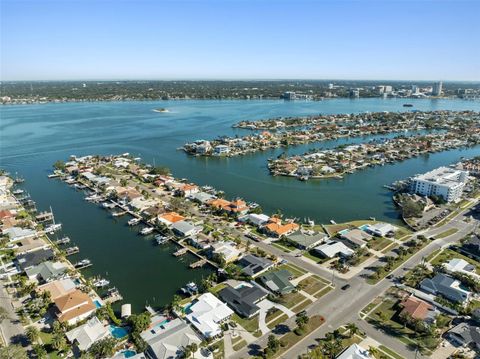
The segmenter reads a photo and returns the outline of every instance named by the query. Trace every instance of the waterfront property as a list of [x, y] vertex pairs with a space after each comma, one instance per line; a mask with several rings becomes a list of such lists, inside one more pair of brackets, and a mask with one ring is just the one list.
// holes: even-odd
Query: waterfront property
[[259, 313], [260, 309], [256, 304], [268, 296], [268, 292], [265, 291], [256, 286], [246, 283], [242, 283], [236, 287], [232, 287], [228, 286], [219, 292], [219, 297], [238, 314], [246, 318], [250, 318]]
[[426, 196], [437, 196], [443, 198], [445, 201], [450, 202], [458, 200], [461, 196], [468, 177], [468, 172], [445, 167], [441, 167], [413, 178], [411, 184], [411, 192]]
[[87, 351], [94, 343], [98, 341], [106, 338], [110, 336], [110, 332], [107, 327], [103, 325], [101, 321], [97, 317], [93, 317], [84, 324], [73, 329], [69, 331], [65, 334], [70, 343], [76, 347], [80, 351]]
[[454, 302], [462, 304], [466, 303], [471, 297], [471, 292], [461, 287], [461, 282], [445, 274], [440, 273], [431, 278], [432, 279], [427, 278], [423, 280], [420, 284], [420, 289], [428, 293], [442, 296]]
[[259, 280], [265, 288], [266, 288], [271, 292], [275, 294], [287, 294], [295, 290], [296, 286], [291, 283], [292, 275], [288, 270], [283, 269], [269, 272], [260, 276]]
[[89, 295], [79, 290], [76, 290], [69, 293], [59, 297], [54, 300], [55, 305], [56, 309], [56, 315], [59, 321], [64, 322], [70, 325], [74, 324], [84, 319], [89, 317], [97, 308], [93, 302]]

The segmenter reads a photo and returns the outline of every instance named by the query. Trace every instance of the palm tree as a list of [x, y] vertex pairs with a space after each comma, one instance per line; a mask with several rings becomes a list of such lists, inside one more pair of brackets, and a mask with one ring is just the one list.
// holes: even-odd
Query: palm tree
[[0, 347], [0, 358], [17, 359], [28, 359], [27, 354], [23, 348], [19, 345], [9, 345], [4, 347]]
[[59, 351], [63, 351], [66, 345], [66, 340], [64, 335], [62, 334], [57, 334], [52, 338], [52, 342], [51, 344], [54, 349]]
[[36, 327], [32, 326], [29, 326], [26, 330], [26, 335], [30, 342], [32, 343], [36, 342], [39, 338], [39, 331]]
[[349, 337], [351, 337], [358, 333], [359, 331], [359, 330], [358, 326], [354, 323], [348, 323], [346, 327], [346, 328], [349, 332]]
[[378, 349], [372, 346], [370, 346], [368, 350], [369, 353], [372, 357], [376, 358], [379, 353]]

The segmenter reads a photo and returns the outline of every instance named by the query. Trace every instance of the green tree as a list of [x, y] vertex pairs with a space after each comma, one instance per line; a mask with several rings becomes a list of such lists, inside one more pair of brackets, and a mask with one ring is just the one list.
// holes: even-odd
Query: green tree
[[66, 339], [63, 333], [58, 333], [53, 336], [51, 346], [56, 350], [61, 351], [65, 350], [65, 349], [67, 345]]
[[114, 354], [115, 350], [115, 347], [117, 343], [116, 339], [112, 337], [107, 337], [107, 338], [97, 341], [88, 349], [89, 353], [93, 355], [96, 358], [106, 358], [110, 357]]
[[148, 312], [144, 312], [141, 314], [135, 315], [137, 314], [131, 315], [128, 319], [134, 333], [139, 333], [143, 331], [148, 328], [148, 327], [151, 323], [151, 314]]
[[58, 170], [64, 171], [66, 167], [65, 162], [61, 160], [57, 160], [53, 165], [54, 168]]
[[36, 327], [32, 326], [29, 326], [26, 330], [26, 335], [30, 342], [33, 343], [37, 341], [39, 337], [39, 331]]
[[358, 333], [359, 331], [359, 330], [358, 326], [354, 323], [348, 323], [346, 326], [346, 328], [349, 332], [349, 337], [351, 337]]
[[35, 344], [34, 346], [33, 344], [33, 349], [38, 359], [46, 359], [48, 356], [48, 354], [46, 350], [43, 345], [39, 344]]

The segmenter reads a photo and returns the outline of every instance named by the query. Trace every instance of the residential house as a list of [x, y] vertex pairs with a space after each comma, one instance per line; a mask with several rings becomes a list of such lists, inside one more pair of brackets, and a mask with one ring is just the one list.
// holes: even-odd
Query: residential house
[[199, 193], [199, 189], [197, 185], [191, 184], [184, 184], [179, 188], [177, 192], [183, 196], [185, 197], [189, 197], [196, 193]]
[[58, 298], [66, 295], [76, 290], [76, 285], [74, 281], [70, 278], [55, 280], [39, 286], [35, 289], [38, 294], [42, 294], [44, 292], [49, 292], [51, 300], [55, 300]]
[[268, 235], [275, 237], [279, 237], [286, 236], [298, 230], [299, 230], [300, 226], [298, 224], [291, 222], [293, 223], [288, 223], [282, 224], [282, 221], [278, 218], [272, 217], [269, 221], [264, 227], [264, 229]]
[[427, 278], [423, 280], [420, 284], [420, 289], [426, 292], [436, 295], [440, 295], [454, 302], [463, 303], [469, 300], [472, 293], [460, 287], [461, 286], [461, 282], [449, 276], [439, 272], [436, 276], [431, 279]]
[[251, 285], [243, 282], [241, 285], [235, 288], [227, 287], [223, 289], [219, 292], [219, 296], [224, 302], [238, 314], [246, 318], [250, 318], [257, 314], [261, 310], [256, 304], [268, 296], [268, 292], [265, 291], [256, 286]]
[[189, 243], [194, 247], [199, 249], [204, 250], [211, 248], [212, 243], [216, 241], [216, 240], [202, 233], [199, 233], [189, 238]]
[[451, 341], [458, 346], [469, 347], [477, 351], [480, 351], [480, 327], [476, 324], [463, 322], [448, 331], [446, 336]]
[[337, 356], [336, 359], [374, 359], [374, 357], [370, 354], [368, 350], [364, 348], [357, 344], [352, 344]]
[[196, 192], [198, 193], [193, 193], [193, 194], [189, 196], [192, 200], [201, 204], [206, 204], [214, 200], [215, 198], [215, 196], [205, 192]]
[[16, 259], [20, 270], [24, 271], [29, 268], [33, 267], [45, 261], [52, 259], [54, 256], [54, 252], [50, 249], [42, 249], [35, 251], [18, 255], [17, 255]]
[[405, 298], [399, 303], [402, 308], [400, 314], [407, 314], [412, 318], [418, 320], [426, 322], [429, 324], [435, 322], [438, 313], [432, 305], [412, 295]]
[[224, 155], [229, 153], [230, 151], [230, 150], [229, 146], [223, 145], [218, 145], [214, 147], [213, 152], [216, 155]]
[[8, 236], [11, 242], [27, 239], [32, 238], [37, 236], [37, 232], [35, 230], [27, 228], [15, 227], [10, 227], [12, 228], [3, 229], [2, 232], [3, 234]]
[[191, 236], [197, 234], [201, 231], [201, 228], [195, 226], [189, 222], [185, 221], [186, 220], [183, 220], [173, 223], [171, 227], [174, 233], [179, 236], [184, 237]]
[[41, 282], [48, 282], [56, 279], [62, 276], [66, 271], [67, 267], [64, 263], [60, 262], [55, 262], [47, 261], [39, 264], [33, 267], [26, 269], [25, 273], [30, 280]]
[[244, 217], [246, 221], [252, 224], [257, 227], [263, 226], [265, 224], [269, 222], [270, 218], [270, 217], [264, 214], [259, 214], [251, 213], [249, 214], [248, 214]]
[[54, 301], [56, 309], [56, 315], [59, 321], [72, 325], [88, 317], [93, 313], [94, 313], [97, 307], [93, 302], [89, 295], [79, 290], [75, 290], [63, 296], [56, 298]]
[[465, 260], [460, 258], [453, 258], [448, 262], [442, 265], [448, 273], [458, 273], [470, 276], [477, 280], [480, 280], [480, 276], [476, 272], [476, 267]]
[[182, 221], [186, 218], [175, 212], [168, 212], [158, 216], [158, 220], [159, 222], [164, 224], [169, 227], [173, 225], [174, 223]]
[[477, 261], [480, 261], [480, 235], [474, 234], [464, 243], [458, 248], [459, 252]]
[[92, 317], [94, 318], [89, 319], [86, 323], [71, 330], [66, 333], [66, 336], [70, 343], [74, 345], [79, 350], [83, 352], [86, 351], [96, 342], [111, 336], [110, 330], [105, 326], [102, 323], [97, 317]]
[[328, 237], [325, 233], [319, 232], [312, 232], [298, 231], [287, 236], [287, 239], [297, 247], [303, 250], [307, 250], [319, 245], [321, 243], [325, 241]]
[[287, 270], [284, 269], [270, 272], [268, 272], [259, 277], [259, 279], [262, 285], [272, 292], [276, 294], [287, 294], [295, 290], [295, 286], [289, 281], [292, 279], [292, 274]]
[[222, 302], [211, 293], [206, 293], [198, 297], [196, 302], [193, 303], [189, 308], [186, 318], [205, 338], [213, 338], [222, 335], [221, 324], [229, 320], [234, 313], [226, 304]]
[[216, 254], [222, 255], [226, 262], [229, 263], [234, 261], [238, 259], [238, 258], [242, 252], [241, 251], [237, 249], [237, 245], [234, 242], [230, 241], [225, 242], [223, 241], [219, 241], [212, 244], [212, 252]]
[[152, 326], [140, 334], [142, 338], [147, 344], [146, 356], [150, 359], [170, 359], [183, 358], [183, 354], [186, 347], [192, 344], [197, 344], [197, 346], [201, 343], [201, 339], [190, 326], [186, 322], [179, 318], [176, 318], [172, 320], [167, 320], [163, 317], [159, 317], [163, 320], [160, 322], [152, 320]]
[[213, 200], [209, 202], [210, 206], [218, 210], [220, 210], [232, 215], [242, 215], [248, 212], [249, 208], [243, 200], [238, 199], [231, 202], [220, 198]]
[[21, 240], [14, 243], [13, 250], [16, 255], [27, 253], [43, 249], [49, 248], [49, 245], [41, 238], [27, 238]]
[[385, 237], [391, 233], [394, 233], [398, 228], [388, 223], [377, 223], [373, 224], [369, 224], [365, 226], [365, 231], [375, 236]]
[[367, 242], [372, 238], [372, 236], [364, 231], [359, 229], [353, 229], [349, 230], [344, 230], [339, 232], [339, 234], [340, 238], [347, 242], [352, 248], [361, 248], [365, 247]]
[[265, 258], [259, 257], [249, 254], [239, 259], [237, 265], [241, 267], [244, 274], [251, 277], [255, 277], [265, 272], [274, 266], [273, 262]]
[[314, 248], [314, 251], [327, 258], [333, 258], [337, 256], [344, 257], [344, 258], [352, 256], [354, 253], [354, 251], [341, 242], [335, 241], [332, 240]]

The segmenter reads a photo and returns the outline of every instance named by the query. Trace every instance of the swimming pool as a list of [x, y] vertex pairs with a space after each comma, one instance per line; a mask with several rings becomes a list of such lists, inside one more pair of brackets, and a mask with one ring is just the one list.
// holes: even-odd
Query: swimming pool
[[128, 335], [128, 330], [125, 328], [112, 325], [110, 325], [109, 328], [110, 333], [111, 333], [114, 338], [119, 339], [123, 338]]
[[367, 224], [365, 224], [361, 226], [358, 228], [364, 231], [368, 229], [369, 227], [369, 225]]
[[124, 358], [128, 358], [132, 357], [136, 355], [136, 351], [132, 350], [126, 350], [121, 353], [124, 355]]
[[102, 304], [97, 300], [95, 300], [94, 303], [96, 307], [97, 308], [101, 308], [102, 306]]

